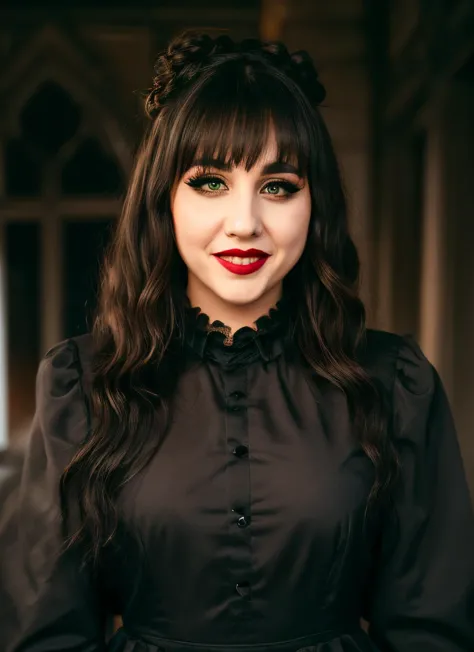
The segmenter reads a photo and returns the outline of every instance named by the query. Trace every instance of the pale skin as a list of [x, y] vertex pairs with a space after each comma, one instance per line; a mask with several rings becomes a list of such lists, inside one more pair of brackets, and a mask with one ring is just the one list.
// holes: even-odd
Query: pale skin
[[[188, 281], [187, 292], [191, 305], [200, 307], [209, 317], [211, 321], [220, 320], [230, 327], [233, 332], [244, 326], [252, 326], [259, 317], [268, 313], [281, 297], [283, 280], [301, 257], [306, 242], [311, 213], [311, 197], [307, 179], [292, 165], [278, 162], [276, 142], [272, 137], [260, 158], [248, 172], [244, 166], [230, 167], [221, 161], [205, 162], [205, 167], [199, 163], [190, 168], [178, 182], [172, 197], [172, 212], [178, 250], [188, 269]], [[262, 267], [253, 273], [242, 275], [230, 272], [216, 258], [217, 253], [235, 248], [242, 250], [257, 249], [268, 255]]]

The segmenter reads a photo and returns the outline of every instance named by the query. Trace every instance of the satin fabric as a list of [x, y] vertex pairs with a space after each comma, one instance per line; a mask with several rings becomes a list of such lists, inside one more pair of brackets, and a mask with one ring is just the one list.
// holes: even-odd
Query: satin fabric
[[[401, 476], [386, 507], [365, 511], [374, 476], [372, 464], [357, 444], [345, 396], [335, 388], [314, 381], [302, 363], [280, 310], [258, 321], [256, 330], [240, 329], [229, 347], [221, 324], [209, 325], [206, 316], [192, 313], [186, 327], [185, 362], [173, 395], [170, 427], [165, 435], [150, 428], [149, 441], [162, 437], [161, 446], [144, 471], [124, 488], [118, 502], [120, 521], [116, 542], [104, 556], [98, 577], [81, 565], [79, 549], [60, 554], [58, 478], [90, 427], [88, 400], [91, 377], [91, 336], [67, 340], [51, 350], [40, 365], [37, 384], [37, 407], [15, 517], [1, 526], [1, 651], [6, 652], [170, 652], [175, 650], [261, 652], [474, 652], [474, 521], [459, 448], [447, 400], [437, 373], [411, 340], [369, 330], [364, 364], [369, 374], [386, 389], [391, 405], [391, 435], [401, 461]], [[110, 611], [122, 613], [124, 627], [107, 641], [104, 622]], [[361, 616], [371, 622], [368, 634], [358, 627]]]

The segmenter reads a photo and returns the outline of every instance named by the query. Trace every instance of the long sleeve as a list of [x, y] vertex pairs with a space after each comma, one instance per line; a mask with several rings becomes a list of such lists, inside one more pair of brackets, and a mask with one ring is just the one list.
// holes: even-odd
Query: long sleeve
[[400, 481], [394, 493], [392, 508], [387, 510], [368, 616], [371, 636], [377, 646], [385, 652], [474, 652], [474, 517], [457, 438], [447, 399], [438, 375], [414, 343], [404, 340], [399, 353], [394, 388], [394, 439], [401, 463]]
[[41, 362], [37, 377], [37, 397], [36, 410], [15, 509], [9, 508], [9, 515], [3, 514], [0, 530], [0, 633], [0, 652], [97, 652], [104, 648], [103, 609], [91, 573], [82, 566], [80, 552], [72, 549], [64, 553], [60, 531], [59, 478], [77, 446], [87, 433], [87, 416], [82, 387], [82, 370], [76, 345], [72, 340], [55, 347]]

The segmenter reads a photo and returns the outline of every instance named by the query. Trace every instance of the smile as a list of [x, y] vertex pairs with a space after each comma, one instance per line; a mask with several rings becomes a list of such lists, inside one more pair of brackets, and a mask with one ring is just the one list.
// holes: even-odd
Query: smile
[[270, 254], [259, 250], [253, 249], [245, 251], [234, 249], [213, 254], [217, 261], [225, 268], [232, 273], [239, 275], [246, 275], [251, 274], [259, 270], [263, 266], [270, 256]]

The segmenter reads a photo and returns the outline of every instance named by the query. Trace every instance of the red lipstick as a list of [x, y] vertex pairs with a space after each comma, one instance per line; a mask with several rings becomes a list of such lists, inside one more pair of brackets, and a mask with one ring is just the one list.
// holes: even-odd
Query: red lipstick
[[[246, 275], [254, 273], [262, 267], [271, 255], [261, 250], [255, 249], [242, 250], [240, 249], [230, 249], [213, 254], [217, 261], [225, 268], [232, 273], [239, 275]], [[229, 258], [254, 259], [250, 262], [242, 263], [238, 263], [231, 260], [225, 259], [223, 257]]]

